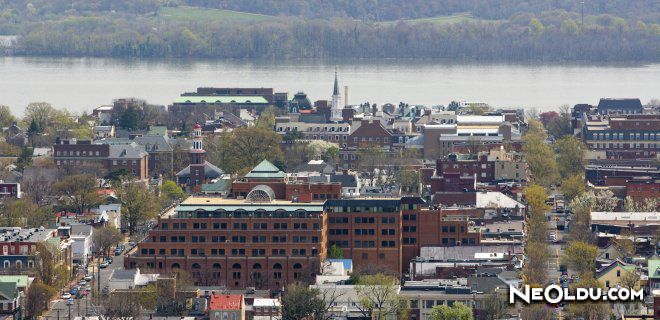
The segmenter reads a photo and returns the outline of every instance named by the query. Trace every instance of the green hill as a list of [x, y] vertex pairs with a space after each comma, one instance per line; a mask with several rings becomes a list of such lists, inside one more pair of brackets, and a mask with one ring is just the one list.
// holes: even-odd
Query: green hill
[[229, 10], [204, 8], [185, 6], [180, 6], [176, 7], [160, 7], [155, 18], [160, 19], [181, 22], [207, 22], [218, 21], [241, 22], [258, 22], [276, 19], [276, 17], [267, 15], [242, 12]]

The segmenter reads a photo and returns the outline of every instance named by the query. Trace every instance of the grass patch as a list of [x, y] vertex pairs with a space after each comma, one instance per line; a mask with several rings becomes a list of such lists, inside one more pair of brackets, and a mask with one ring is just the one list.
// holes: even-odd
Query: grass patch
[[399, 21], [401, 21], [412, 24], [419, 23], [447, 24], [457, 23], [471, 21], [486, 21], [486, 20], [475, 18], [469, 13], [459, 13], [454, 15], [444, 16], [440, 16], [424, 18], [412, 19], [406, 19], [391, 21], [386, 21], [378, 23], [384, 25], [391, 25], [395, 24]]
[[276, 17], [266, 15], [242, 12], [227, 10], [202, 8], [186, 6], [179, 6], [177, 7], [162, 7], [158, 10], [157, 19], [177, 21], [180, 22], [209, 22], [218, 21], [241, 22], [258, 22], [276, 19]]

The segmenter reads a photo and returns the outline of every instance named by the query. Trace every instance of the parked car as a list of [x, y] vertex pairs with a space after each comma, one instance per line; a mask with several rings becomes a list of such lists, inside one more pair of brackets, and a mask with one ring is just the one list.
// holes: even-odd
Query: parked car
[[89, 282], [93, 280], [93, 276], [91, 275], [86, 275], [84, 278], [85, 281]]
[[66, 301], [66, 305], [73, 305], [75, 301], [75, 300], [71, 298]]
[[80, 286], [85, 286], [87, 283], [87, 281], [83, 279], [84, 280], [82, 280], [79, 282]]
[[69, 293], [71, 293], [69, 294], [73, 296], [77, 295], [78, 291], [79, 290], [75, 287], [71, 289], [70, 289]]
[[110, 263], [106, 261], [104, 262], [99, 265], [99, 268], [106, 268], [108, 267]]
[[62, 296], [62, 299], [67, 300], [71, 298], [71, 294], [67, 292], [68, 293], [64, 293]]

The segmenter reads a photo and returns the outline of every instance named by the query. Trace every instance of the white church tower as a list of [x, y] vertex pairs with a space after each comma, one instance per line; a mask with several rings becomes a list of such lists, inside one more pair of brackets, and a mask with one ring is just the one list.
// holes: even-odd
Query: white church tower
[[333, 90], [331, 110], [331, 116], [330, 121], [335, 122], [339, 122], [343, 120], [342, 113], [342, 108], [340, 107], [340, 103], [341, 99], [340, 96], [338, 82], [337, 73], [335, 70], [334, 90]]

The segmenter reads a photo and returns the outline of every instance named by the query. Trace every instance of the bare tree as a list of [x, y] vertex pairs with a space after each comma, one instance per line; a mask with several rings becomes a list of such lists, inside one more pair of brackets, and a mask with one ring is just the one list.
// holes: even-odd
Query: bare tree
[[104, 314], [107, 319], [116, 320], [136, 320], [142, 318], [142, 307], [137, 299], [130, 294], [113, 294], [104, 304], [105, 312]]

